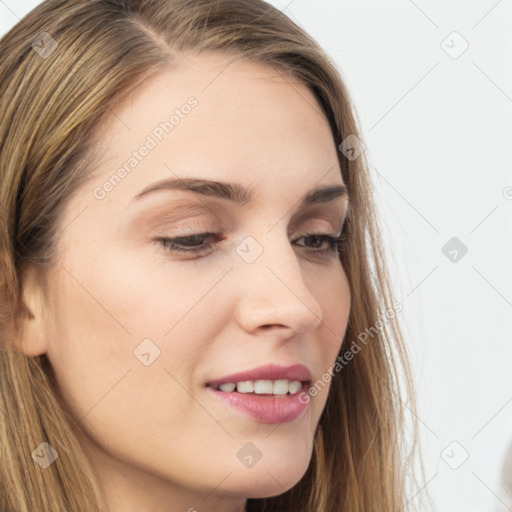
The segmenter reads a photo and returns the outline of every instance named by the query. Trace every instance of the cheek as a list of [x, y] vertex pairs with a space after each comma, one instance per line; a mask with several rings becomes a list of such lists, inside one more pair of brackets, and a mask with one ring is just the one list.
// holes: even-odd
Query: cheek
[[49, 344], [48, 356], [55, 371], [60, 391], [76, 418], [82, 418], [85, 414], [101, 418], [106, 423], [130, 422], [134, 427], [150, 424], [146, 429], [155, 427], [154, 421], [160, 416], [161, 425], [172, 423], [178, 412], [181, 417], [179, 429], [187, 429], [187, 415], [194, 409], [189, 396], [182, 388], [192, 389], [196, 375], [194, 371], [204, 356], [208, 340], [214, 339], [223, 326], [219, 315], [211, 315], [212, 310], [220, 311], [218, 296], [210, 292], [225, 272], [219, 268], [209, 270], [207, 278], [193, 271], [192, 266], [173, 265], [161, 258], [154, 262], [144, 251], [108, 251], [92, 244], [85, 248], [78, 243], [68, 254], [54, 279], [55, 289], [52, 299], [53, 318], [52, 331], [48, 334]]
[[339, 334], [337, 342], [334, 348], [331, 361], [334, 361], [342, 347], [342, 343], [347, 330], [351, 307], [351, 295], [350, 286], [345, 271], [342, 272], [335, 295], [336, 298], [331, 302], [329, 309], [329, 315], [332, 316], [332, 322], [336, 325], [336, 329]]
[[323, 315], [319, 330], [318, 338], [321, 342], [318, 357], [322, 374], [312, 384], [314, 399], [320, 413], [324, 408], [333, 380], [336, 375], [333, 365], [335, 364], [338, 355], [342, 349], [342, 343], [346, 333], [351, 305], [351, 294], [348, 280], [343, 270], [336, 274], [331, 274], [331, 279], [322, 281], [323, 287], [323, 293], [317, 290], [317, 296], [322, 308]]
[[325, 356], [329, 359], [334, 357], [341, 347], [342, 340], [345, 334], [347, 328], [351, 305], [351, 293], [349, 283], [345, 272], [341, 264], [335, 269], [328, 269], [320, 275], [313, 275], [310, 280], [310, 284], [309, 288], [321, 307], [322, 313], [322, 321], [318, 327], [322, 332], [321, 338], [325, 340]]

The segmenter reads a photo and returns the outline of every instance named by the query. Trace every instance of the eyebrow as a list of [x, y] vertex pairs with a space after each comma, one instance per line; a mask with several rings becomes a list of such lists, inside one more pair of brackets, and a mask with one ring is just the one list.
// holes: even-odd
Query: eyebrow
[[[240, 206], [244, 206], [254, 202], [255, 193], [254, 189], [245, 187], [239, 184], [195, 178], [171, 178], [156, 182], [148, 186], [135, 196], [132, 200], [137, 200], [146, 195], [157, 190], [184, 190], [199, 194], [206, 196], [211, 196], [233, 202]], [[346, 186], [341, 184], [319, 186], [309, 191], [304, 195], [300, 201], [299, 208], [303, 208], [314, 204], [326, 203], [340, 197], [348, 198], [348, 192]]]

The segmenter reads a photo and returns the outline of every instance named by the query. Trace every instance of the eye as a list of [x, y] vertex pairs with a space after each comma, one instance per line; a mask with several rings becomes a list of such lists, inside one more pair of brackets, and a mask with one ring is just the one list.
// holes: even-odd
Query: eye
[[[204, 232], [192, 235], [171, 238], [167, 237], [160, 237], [154, 240], [158, 243], [167, 251], [175, 253], [203, 254], [222, 240], [221, 233]], [[305, 235], [295, 240], [307, 240], [311, 242], [314, 248], [310, 248], [301, 244], [295, 244], [301, 247], [306, 247], [306, 252], [316, 257], [323, 259], [337, 256], [344, 248], [346, 240], [346, 236], [344, 232], [338, 237], [326, 234], [317, 234]], [[319, 249], [316, 247], [327, 244], [327, 248]], [[203, 243], [207, 239], [213, 240], [209, 243]]]
[[346, 236], [344, 232], [338, 236], [333, 236], [325, 234], [320, 234], [306, 235], [298, 239], [312, 240], [314, 246], [322, 245], [327, 243], [327, 248], [319, 250], [308, 250], [307, 252], [311, 253], [315, 256], [322, 258], [328, 258], [337, 257], [341, 253], [344, 248], [346, 240]]
[[[170, 238], [166, 237], [161, 237], [156, 240], [158, 242], [167, 250], [171, 252], [188, 253], [197, 253], [204, 252], [209, 247], [218, 242], [220, 237], [220, 233], [214, 233], [206, 232], [187, 236]], [[198, 243], [209, 237], [213, 237], [214, 241], [213, 243], [207, 244]]]

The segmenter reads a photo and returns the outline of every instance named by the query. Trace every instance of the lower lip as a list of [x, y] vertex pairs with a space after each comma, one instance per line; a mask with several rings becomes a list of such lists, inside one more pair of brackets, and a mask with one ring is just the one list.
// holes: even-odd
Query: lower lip
[[302, 392], [307, 394], [308, 387], [308, 383], [303, 383], [301, 390], [293, 395], [265, 395], [249, 394], [234, 392], [223, 392], [210, 387], [206, 387], [210, 392], [231, 406], [245, 413], [253, 419], [261, 423], [268, 423], [272, 424], [290, 422], [299, 419], [304, 416], [309, 404], [309, 399], [306, 404], [299, 401], [299, 396]]

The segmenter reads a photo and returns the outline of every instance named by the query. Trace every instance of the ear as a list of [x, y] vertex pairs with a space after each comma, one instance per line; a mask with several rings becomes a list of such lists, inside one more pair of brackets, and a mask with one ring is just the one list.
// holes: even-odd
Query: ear
[[22, 309], [19, 323], [20, 329], [16, 336], [17, 343], [21, 351], [27, 356], [32, 357], [44, 354], [47, 350], [47, 336], [46, 323], [48, 312], [46, 307], [42, 288], [40, 284], [35, 267], [28, 267], [23, 274], [21, 283], [22, 289]]

